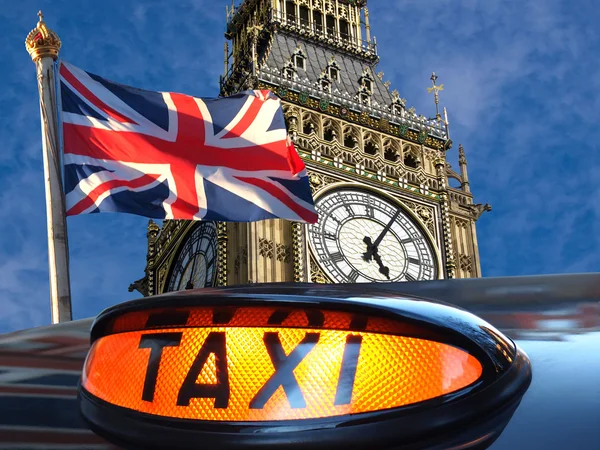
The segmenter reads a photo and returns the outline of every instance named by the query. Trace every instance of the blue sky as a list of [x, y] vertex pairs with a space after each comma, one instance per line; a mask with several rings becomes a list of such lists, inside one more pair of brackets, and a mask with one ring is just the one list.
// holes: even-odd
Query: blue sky
[[[434, 115], [433, 100], [426, 90], [433, 70], [445, 87], [440, 102], [448, 109], [454, 146], [448, 156], [456, 169], [458, 143], [465, 145], [472, 189], [478, 202], [492, 204], [493, 212], [484, 214], [478, 223], [478, 236], [484, 276], [503, 276], [600, 271], [600, 156], [595, 133], [598, 125], [600, 75], [597, 55], [600, 45], [597, 23], [600, 16], [592, 0], [433, 0], [369, 0], [372, 30], [377, 38], [381, 62], [378, 68], [420, 114]], [[35, 26], [38, 8], [44, 11], [46, 22], [63, 40], [62, 58], [82, 68], [115, 81], [152, 90], [174, 91], [199, 96], [216, 96], [223, 63], [225, 7], [229, 0], [128, 1], [22, 0], [0, 9], [0, 47], [3, 61], [0, 76], [0, 244], [0, 333], [50, 323], [45, 215], [38, 100], [34, 66], [24, 48], [25, 35]], [[103, 214], [68, 218], [74, 318], [88, 317], [113, 304], [138, 296], [127, 291], [128, 284], [143, 275], [146, 251], [146, 219], [129, 215]]]

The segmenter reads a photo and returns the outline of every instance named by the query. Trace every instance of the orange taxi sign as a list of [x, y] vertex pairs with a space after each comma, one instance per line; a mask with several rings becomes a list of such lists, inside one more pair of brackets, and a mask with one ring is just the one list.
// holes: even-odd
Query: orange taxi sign
[[319, 312], [317, 327], [309, 315], [301, 311], [283, 313], [277, 309], [238, 308], [222, 320], [214, 321], [215, 314], [198, 309], [184, 315], [177, 325], [141, 329], [133, 325], [152, 322], [152, 315], [123, 317], [113, 324], [113, 333], [96, 339], [87, 358], [82, 378], [82, 387], [92, 395], [113, 405], [161, 417], [209, 421], [252, 422], [323, 418], [397, 408], [449, 394], [471, 385], [481, 377], [482, 365], [475, 357], [462, 349], [436, 341], [393, 333], [385, 320], [365, 319], [360, 331], [351, 325], [351, 314], [335, 311]]

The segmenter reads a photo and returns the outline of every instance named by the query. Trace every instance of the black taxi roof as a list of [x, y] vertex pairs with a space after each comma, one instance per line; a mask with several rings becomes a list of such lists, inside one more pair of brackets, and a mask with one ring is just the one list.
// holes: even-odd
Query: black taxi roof
[[[519, 407], [499, 438], [490, 448], [499, 450], [516, 448], [543, 449], [597, 448], [600, 432], [597, 413], [600, 409], [600, 385], [597, 380], [600, 369], [600, 274], [570, 275], [506, 278], [367, 285], [278, 284], [242, 286], [213, 290], [218, 295], [340, 296], [369, 296], [412, 295], [450, 303], [468, 310], [495, 326], [516, 342], [529, 356], [533, 370], [533, 380]], [[115, 448], [90, 431], [80, 416], [76, 399], [77, 386], [85, 356], [89, 348], [92, 318], [0, 335], [0, 448]], [[191, 291], [167, 295], [195, 295]]]

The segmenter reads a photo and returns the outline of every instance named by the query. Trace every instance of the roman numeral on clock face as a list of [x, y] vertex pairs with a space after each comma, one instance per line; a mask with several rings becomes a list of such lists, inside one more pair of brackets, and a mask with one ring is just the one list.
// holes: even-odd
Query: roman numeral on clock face
[[331, 254], [330, 253], [330, 257], [331, 261], [337, 263], [343, 261], [343, 254], [342, 256], [341, 252], [336, 252]]
[[359, 272], [357, 270], [353, 269], [348, 276], [348, 281], [355, 283], [359, 276]]
[[409, 273], [406, 273], [405, 276], [406, 280], [410, 282], [417, 281], [417, 279]]

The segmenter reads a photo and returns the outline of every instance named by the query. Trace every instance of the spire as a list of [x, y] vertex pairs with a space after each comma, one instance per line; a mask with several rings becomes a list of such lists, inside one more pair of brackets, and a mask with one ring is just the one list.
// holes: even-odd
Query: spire
[[439, 112], [439, 94], [438, 96], [439, 91], [443, 90], [444, 89], [444, 85], [442, 84], [438, 86], [436, 85], [436, 81], [438, 78], [434, 71], [430, 79], [432, 82], [432, 87], [428, 88], [427, 87], [428, 93], [434, 92], [434, 99], [436, 107], [436, 118], [439, 122], [441, 120], [441, 116]]
[[36, 62], [40, 59], [46, 57], [50, 57], [54, 60], [56, 60], [61, 47], [61, 42], [57, 34], [47, 27], [43, 19], [43, 14], [41, 10], [38, 12], [39, 20], [36, 26], [28, 35], [25, 41], [25, 46], [33, 61]]
[[368, 9], [365, 5], [364, 7], [365, 21], [366, 39], [368, 44], [371, 44], [371, 34], [369, 17], [369, 13]]
[[466, 192], [470, 192], [470, 184], [468, 178], [467, 165], [467, 161], [464, 150], [464, 149], [461, 143], [459, 146], [459, 165], [461, 174], [462, 182], [462, 189]]

